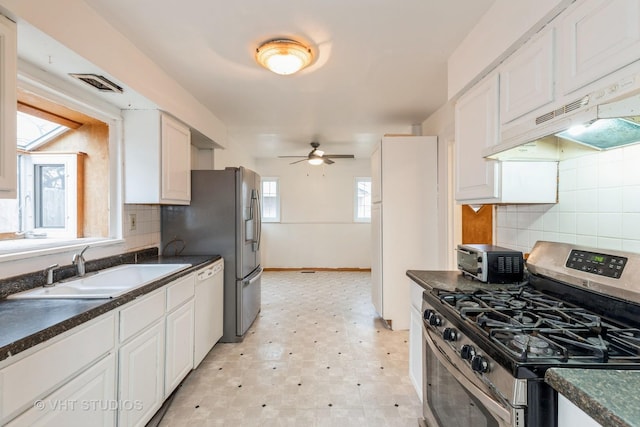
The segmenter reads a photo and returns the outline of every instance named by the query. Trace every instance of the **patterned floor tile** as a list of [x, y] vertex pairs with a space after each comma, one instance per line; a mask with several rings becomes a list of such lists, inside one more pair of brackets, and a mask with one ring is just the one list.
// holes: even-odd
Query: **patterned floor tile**
[[273, 427], [356, 426], [415, 427], [422, 411], [421, 404], [408, 377], [408, 331], [390, 331], [378, 317], [371, 303], [370, 274], [365, 272], [266, 272], [262, 278], [262, 310], [242, 343], [217, 344], [197, 369], [190, 374], [179, 389], [159, 426], [248, 426]]

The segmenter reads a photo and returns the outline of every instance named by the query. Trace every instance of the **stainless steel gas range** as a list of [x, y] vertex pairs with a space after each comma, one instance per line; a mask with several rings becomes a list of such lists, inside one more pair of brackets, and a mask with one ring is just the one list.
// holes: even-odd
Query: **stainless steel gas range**
[[537, 242], [527, 261], [528, 278], [525, 282], [500, 286], [479, 284], [475, 291], [435, 289], [423, 293], [424, 415], [428, 426], [509, 426], [526, 427], [553, 426], [557, 424], [557, 393], [544, 382], [544, 372], [550, 367], [613, 369], [640, 369], [640, 282], [640, 255], [616, 251], [607, 251], [550, 242]]

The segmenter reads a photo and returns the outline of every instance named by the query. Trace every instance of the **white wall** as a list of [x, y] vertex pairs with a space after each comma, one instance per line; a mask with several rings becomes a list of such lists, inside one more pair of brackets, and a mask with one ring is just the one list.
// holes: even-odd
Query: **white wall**
[[67, 0], [63, 2], [46, 0], [0, 0], [0, 11], [5, 10], [8, 15], [19, 23], [24, 20], [64, 45], [154, 103], [161, 109], [169, 112], [221, 146], [226, 146], [228, 137], [226, 126], [176, 81], [171, 78], [157, 65], [82, 0]]
[[355, 223], [353, 220], [355, 177], [371, 177], [370, 159], [339, 159], [331, 166], [312, 166], [304, 162], [289, 166], [290, 160], [282, 159], [257, 159], [256, 170], [262, 177], [279, 177], [281, 201], [281, 223], [263, 223], [262, 264], [268, 268], [371, 268], [371, 235], [369, 223]]
[[550, 205], [515, 205], [499, 206], [497, 210], [497, 244], [526, 252], [530, 250], [537, 240], [557, 241], [605, 249], [614, 249], [640, 253], [640, 167], [640, 145], [632, 146], [560, 162], [559, 185], [559, 203]]

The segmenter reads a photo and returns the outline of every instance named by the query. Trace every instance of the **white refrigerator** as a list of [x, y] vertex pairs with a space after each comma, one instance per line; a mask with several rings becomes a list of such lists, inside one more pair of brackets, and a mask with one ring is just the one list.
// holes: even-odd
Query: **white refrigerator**
[[372, 211], [371, 215], [372, 235], [372, 301], [376, 310], [393, 330], [410, 329], [410, 287], [406, 271], [410, 269], [419, 270], [437, 270], [442, 259], [438, 245], [437, 164], [437, 136], [392, 136], [383, 138], [372, 154]]

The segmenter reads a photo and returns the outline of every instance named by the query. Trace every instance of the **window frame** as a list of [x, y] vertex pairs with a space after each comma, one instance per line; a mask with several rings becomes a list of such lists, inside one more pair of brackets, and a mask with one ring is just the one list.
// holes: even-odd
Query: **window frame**
[[[43, 256], [67, 253], [86, 246], [90, 241], [92, 248], [101, 247], [99, 253], [103, 256], [115, 255], [123, 252], [126, 248], [123, 230], [123, 212], [124, 208], [122, 182], [123, 177], [122, 152], [123, 119], [120, 108], [113, 104], [35, 67], [23, 61], [18, 61], [17, 87], [53, 102], [101, 121], [109, 126], [108, 145], [109, 154], [108, 163], [110, 168], [108, 203], [111, 208], [107, 212], [109, 225], [107, 236], [98, 238], [73, 238], [57, 239], [43, 246], [35, 243], [44, 243], [39, 239], [34, 240], [34, 245], [22, 247], [18, 251], [0, 252], [0, 266], [9, 261], [39, 258], [42, 263], [47, 263]], [[23, 272], [18, 264], [10, 271]]]
[[[260, 186], [261, 194], [261, 221], [265, 223], [277, 223], [281, 222], [281, 210], [280, 185], [278, 177], [262, 177]], [[276, 191], [275, 192], [275, 206], [276, 212], [274, 217], [265, 217], [264, 215], [265, 211], [264, 206], [265, 199], [264, 188], [264, 182], [275, 182]]]
[[[372, 179], [371, 177], [354, 177], [354, 184], [353, 221], [356, 223], [371, 223], [371, 215], [372, 195], [371, 191]], [[361, 182], [365, 182], [369, 184], [369, 217], [360, 216], [359, 213], [360, 204], [359, 189], [359, 185]]]

